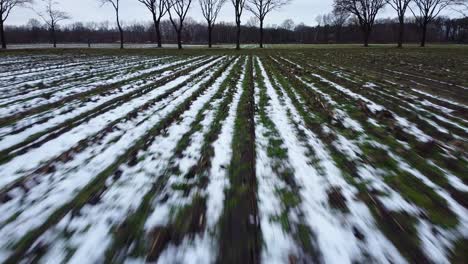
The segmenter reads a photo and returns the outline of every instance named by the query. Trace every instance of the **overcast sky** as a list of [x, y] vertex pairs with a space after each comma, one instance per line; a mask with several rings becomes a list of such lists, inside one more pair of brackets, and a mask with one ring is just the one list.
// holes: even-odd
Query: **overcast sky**
[[[279, 24], [286, 19], [291, 18], [296, 24], [302, 22], [309, 25], [315, 25], [317, 15], [329, 13], [332, 9], [333, 0], [292, 0], [291, 4], [277, 11], [272, 12], [266, 19], [266, 24]], [[95, 22], [110, 21], [114, 21], [114, 15], [112, 7], [108, 5], [101, 7], [97, 0], [57, 0], [59, 3], [58, 8], [70, 14], [72, 18], [68, 23], [77, 21], [84, 22], [97, 21]], [[121, 20], [127, 23], [138, 22], [146, 22], [151, 19], [150, 14], [141, 3], [136, 0], [121, 0]], [[23, 8], [17, 8], [10, 16], [7, 21], [7, 25], [18, 25], [25, 24], [30, 18], [38, 18], [37, 14], [31, 10]], [[227, 1], [219, 16], [218, 21], [233, 22], [234, 14], [232, 5], [230, 1]], [[203, 20], [200, 10], [198, 0], [194, 0], [189, 12], [189, 16], [199, 21]], [[388, 6], [380, 13], [379, 17], [391, 17], [395, 16], [394, 11]], [[245, 11], [242, 18], [243, 23], [247, 22], [252, 15], [249, 12]], [[35, 9], [41, 10], [40, 0], [36, 0]], [[445, 14], [450, 16], [457, 14], [453, 11], [446, 11]]]

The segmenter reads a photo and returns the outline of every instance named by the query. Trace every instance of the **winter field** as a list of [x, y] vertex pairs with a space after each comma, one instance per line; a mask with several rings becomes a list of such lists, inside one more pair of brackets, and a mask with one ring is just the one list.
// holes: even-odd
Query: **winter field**
[[468, 263], [468, 48], [397, 49], [391, 48], [300, 49], [235, 50], [138, 51], [80, 50], [9, 52], [0, 53], [0, 263], [104, 263], [137, 263], [141, 262], [184, 263]]

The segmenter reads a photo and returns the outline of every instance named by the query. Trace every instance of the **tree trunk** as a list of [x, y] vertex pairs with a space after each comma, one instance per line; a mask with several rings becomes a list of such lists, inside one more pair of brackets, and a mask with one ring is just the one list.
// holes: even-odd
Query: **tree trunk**
[[237, 27], [236, 38], [236, 50], [240, 50], [240, 36], [241, 32], [240, 19], [235, 19], [237, 20], [236, 23]]
[[156, 29], [157, 44], [158, 48], [162, 48], [162, 38], [160, 28], [159, 22], [157, 22]]
[[263, 39], [264, 35], [263, 24], [263, 20], [260, 20], [260, 37], [259, 44], [260, 48], [263, 48]]
[[52, 40], [54, 49], [55, 48], [57, 47], [57, 41], [56, 37], [55, 26], [52, 26], [51, 28]]
[[116, 8], [116, 20], [118, 28], [120, 35], [120, 49], [124, 49], [124, 35], [123, 30], [120, 23], [118, 10]]
[[211, 48], [212, 48], [212, 27], [211, 23], [208, 23], [208, 47]]
[[427, 22], [425, 20], [423, 23], [422, 30], [422, 34], [420, 46], [423, 47], [425, 47], [426, 41], [427, 26]]
[[182, 39], [181, 37], [182, 33], [182, 29], [181, 27], [178, 31], [177, 29], [177, 35], [178, 49], [181, 50], [182, 48]]
[[364, 47], [368, 47], [369, 45], [370, 30], [368, 28], [364, 28], [363, 30], [364, 40]]
[[160, 48], [162, 47], [161, 33], [160, 30], [160, 24], [157, 18], [155, 13], [153, 13], [153, 19], [154, 25], [156, 36], [157, 47]]
[[446, 35], [445, 38], [446, 42], [449, 42], [450, 40], [450, 35], [451, 25], [447, 23], [446, 24], [446, 33], [445, 31]]
[[4, 30], [4, 25], [3, 21], [0, 21], [0, 33], [1, 43], [2, 49], [6, 49], [7, 48], [6, 43], [5, 35]]
[[397, 46], [398, 48], [402, 48], [403, 46], [404, 30], [404, 17], [400, 17], [399, 20], [399, 29], [398, 42]]
[[124, 49], [124, 34], [122, 29], [119, 25], [120, 39], [120, 49]]

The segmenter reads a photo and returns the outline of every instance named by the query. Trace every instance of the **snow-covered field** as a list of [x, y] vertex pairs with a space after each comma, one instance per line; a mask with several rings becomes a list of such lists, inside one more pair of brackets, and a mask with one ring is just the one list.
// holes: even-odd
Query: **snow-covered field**
[[0, 55], [0, 263], [101, 263], [106, 262], [215, 263], [468, 263], [468, 100], [466, 92], [466, 64], [452, 65], [447, 76], [436, 75], [437, 66], [424, 68], [416, 54], [395, 69], [391, 58], [385, 63], [363, 61], [358, 68], [353, 64], [359, 54], [337, 55], [305, 51], [245, 53], [247, 55], [198, 52], [197, 56], [101, 55], [66, 54], [58, 55]]

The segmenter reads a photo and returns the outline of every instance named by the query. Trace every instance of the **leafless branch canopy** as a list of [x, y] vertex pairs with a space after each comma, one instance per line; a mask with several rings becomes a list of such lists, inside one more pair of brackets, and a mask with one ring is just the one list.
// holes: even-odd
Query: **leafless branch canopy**
[[113, 8], [117, 11], [119, 10], [120, 0], [99, 0], [97, 1], [101, 3], [101, 7], [102, 6], [106, 4], [111, 4]]
[[348, 12], [344, 12], [341, 10], [336, 10], [336, 9], [331, 13], [330, 22], [333, 26], [337, 26], [340, 27], [344, 25], [348, 20], [350, 16], [350, 13]]
[[43, 0], [44, 3], [45, 1], [45, 8], [44, 12], [37, 12], [38, 14], [48, 26], [49, 28], [54, 29], [59, 22], [65, 20], [70, 19], [70, 17], [66, 12], [56, 9], [55, 5], [58, 5], [58, 2], [53, 0]]
[[[320, 22], [318, 22], [319, 25], [323, 22], [324, 25], [334, 26], [337, 27], [341, 27], [347, 22], [349, 17], [350, 17], [350, 13], [349, 12], [345, 12], [338, 10], [334, 9], [331, 13], [321, 16], [321, 18], [322, 18]], [[320, 16], [316, 18], [317, 20]]]
[[151, 12], [156, 19], [160, 20], [168, 11], [168, 4], [166, 0], [136, 0], [138, 1], [143, 4], [144, 4], [147, 9]]
[[271, 11], [276, 10], [290, 3], [292, 1], [290, 0], [247, 0], [247, 4], [246, 9], [251, 12], [261, 21], [263, 21], [266, 15], [271, 12]]
[[207, 21], [209, 25], [210, 25], [214, 24], [223, 5], [225, 4], [226, 0], [201, 0], [199, 1], [202, 13], [202, 14]]
[[12, 10], [13, 9], [18, 6], [24, 6], [28, 4], [32, 4], [33, 2], [33, 0], [0, 0], [0, 18], [1, 22], [5, 22]]
[[[169, 9], [168, 10], [169, 16], [172, 23], [176, 29], [176, 30], [180, 30], [183, 26], [183, 22], [185, 19], [192, 2], [192, 0], [168, 0]], [[175, 15], [176, 17], [177, 15], [178, 21], [175, 20]]]
[[429, 23], [435, 19], [439, 15], [441, 11], [450, 6], [463, 5], [468, 2], [465, 0], [413, 0], [415, 7], [409, 7], [411, 11], [415, 17], [418, 24]]
[[396, 11], [399, 18], [403, 17], [406, 12], [406, 11], [409, 6], [409, 4], [414, 0], [387, 0], [386, 2]]
[[120, 0], [97, 0], [101, 3], [101, 7], [102, 6], [106, 4], [110, 4], [114, 9], [116, 15], [116, 19], [117, 25], [119, 29], [120, 32], [122, 32], [122, 28], [120, 22], [119, 12], [120, 6]]
[[374, 25], [375, 18], [379, 10], [383, 8], [386, 3], [386, 0], [335, 0], [334, 5], [335, 10], [344, 12], [348, 12], [356, 16], [361, 26], [370, 28]]
[[240, 19], [247, 0], [231, 0], [232, 3], [235, 9], [235, 16], [236, 24], [240, 24]]

